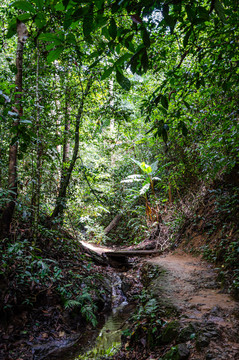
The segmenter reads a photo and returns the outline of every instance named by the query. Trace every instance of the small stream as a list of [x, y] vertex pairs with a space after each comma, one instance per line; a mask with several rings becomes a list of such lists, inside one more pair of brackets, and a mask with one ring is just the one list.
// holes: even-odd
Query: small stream
[[87, 351], [83, 354], [81, 354], [77, 357], [74, 358], [74, 360], [95, 360], [100, 359], [101, 356], [108, 356], [112, 355], [120, 348], [121, 344], [121, 334], [126, 325], [126, 323], [132, 312], [132, 306], [128, 305], [122, 303], [118, 308], [115, 308], [111, 315], [107, 319], [96, 340], [94, 345]]
[[90, 344], [89, 348], [78, 356], [73, 359], [76, 360], [96, 360], [103, 356], [112, 355], [120, 348], [121, 344], [121, 335], [122, 331], [125, 327], [126, 323], [130, 316], [132, 312], [132, 305], [129, 305], [126, 297], [123, 293], [121, 288], [122, 284], [122, 281], [119, 275], [115, 273], [114, 276], [114, 281], [112, 285], [112, 312], [106, 319], [106, 321], [103, 327], [100, 331], [98, 336], [94, 344]]
[[110, 315], [106, 316], [105, 322], [101, 329], [86, 331], [85, 335], [71, 347], [68, 350], [59, 348], [59, 352], [53, 352], [50, 357], [45, 357], [41, 359], [73, 360], [97, 360], [104, 356], [109, 356], [114, 354], [121, 347], [121, 336], [122, 332], [127, 326], [127, 321], [134, 311], [135, 305], [127, 303], [127, 299], [122, 290], [122, 281], [119, 275], [116, 272], [113, 277], [112, 292], [112, 311]]

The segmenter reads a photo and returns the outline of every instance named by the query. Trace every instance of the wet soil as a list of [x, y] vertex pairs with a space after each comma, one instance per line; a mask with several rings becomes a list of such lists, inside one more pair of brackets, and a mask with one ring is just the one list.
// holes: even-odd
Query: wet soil
[[198, 328], [198, 333], [196, 342], [188, 341], [189, 349], [191, 346], [190, 359], [239, 359], [239, 307], [237, 302], [219, 288], [217, 282], [217, 270], [200, 257], [193, 257], [181, 251], [178, 251], [147, 260], [147, 263], [159, 266], [162, 274], [151, 283], [150, 288], [153, 293], [162, 299], [163, 303], [171, 306], [175, 308], [178, 314], [177, 318], [180, 322], [181, 329], [191, 323]]

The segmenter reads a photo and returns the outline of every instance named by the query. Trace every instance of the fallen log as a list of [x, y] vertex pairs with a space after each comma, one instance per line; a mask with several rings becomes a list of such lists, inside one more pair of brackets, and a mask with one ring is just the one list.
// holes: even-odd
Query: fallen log
[[116, 215], [112, 221], [110, 223], [105, 229], [104, 232], [106, 235], [116, 227], [120, 221], [122, 217], [122, 214], [117, 214], [119, 215]]
[[80, 246], [81, 250], [85, 255], [90, 257], [94, 263], [98, 264], [99, 265], [105, 266], [109, 265], [108, 259], [103, 255], [101, 255], [85, 246], [81, 243], [80, 242]]
[[159, 255], [163, 252], [159, 250], [121, 250], [123, 251], [118, 251], [106, 252], [102, 253], [104, 254], [108, 257], [134, 257], [138, 256], [141, 257], [151, 255]]

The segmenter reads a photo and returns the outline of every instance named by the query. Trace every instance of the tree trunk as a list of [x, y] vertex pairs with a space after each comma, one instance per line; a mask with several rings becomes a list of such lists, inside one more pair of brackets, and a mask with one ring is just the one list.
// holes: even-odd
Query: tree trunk
[[[1, 222], [3, 233], [8, 233], [10, 229], [10, 226], [14, 212], [17, 196], [17, 164], [18, 144], [17, 140], [12, 144], [10, 144], [9, 153], [9, 165], [8, 184], [9, 196], [10, 200], [3, 211]], [[17, 72], [16, 76], [15, 81], [16, 88], [14, 112], [16, 112], [16, 116], [13, 122], [13, 126], [18, 126], [21, 118], [23, 114], [23, 109], [21, 104], [22, 92], [23, 91], [22, 84], [23, 51], [25, 42], [28, 36], [28, 32], [25, 24], [19, 21], [17, 23], [17, 30], [18, 38], [16, 58], [16, 64]]]
[[92, 83], [92, 77], [90, 77], [87, 83], [85, 91], [82, 94], [81, 102], [79, 107], [78, 112], [76, 119], [75, 132], [75, 141], [73, 155], [68, 168], [67, 167], [61, 177], [60, 187], [59, 189], [58, 196], [56, 200], [56, 205], [53, 211], [51, 218], [52, 220], [56, 218], [57, 217], [62, 217], [64, 210], [66, 206], [66, 194], [69, 183], [70, 182], [71, 174], [75, 165], [75, 163], [77, 159], [79, 147], [79, 131], [81, 120], [83, 113], [84, 101], [88, 94]]
[[42, 147], [42, 143], [40, 137], [40, 111], [39, 88], [39, 62], [40, 58], [39, 49], [39, 45], [37, 41], [37, 55], [36, 78], [36, 106], [37, 104], [36, 111], [36, 137], [37, 141], [36, 148], [36, 168], [35, 177], [36, 179], [33, 197], [33, 210], [34, 214], [33, 231], [33, 236], [35, 243], [37, 238], [39, 220], [40, 202], [41, 179], [41, 167]]
[[105, 228], [104, 232], [106, 235], [116, 227], [120, 221], [122, 217], [122, 214], [117, 214], [119, 215], [116, 215], [109, 225]]
[[70, 91], [67, 85], [66, 84], [65, 95], [65, 125], [64, 132], [63, 151], [63, 167], [62, 172], [63, 174], [64, 164], [64, 163], [68, 163], [69, 159], [70, 142], [69, 140], [70, 122], [70, 117], [68, 112], [69, 106], [69, 101]]

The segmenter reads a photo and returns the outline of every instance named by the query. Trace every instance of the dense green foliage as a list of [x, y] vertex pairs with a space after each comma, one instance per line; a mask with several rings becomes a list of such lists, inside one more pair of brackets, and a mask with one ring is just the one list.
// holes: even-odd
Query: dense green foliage
[[[0, 208], [2, 213], [15, 194], [15, 216], [12, 220], [11, 229], [17, 228], [20, 222], [31, 223], [35, 245], [45, 219], [52, 224], [64, 224], [78, 233], [86, 228], [89, 237], [101, 241], [113, 241], [122, 243], [137, 242], [148, 234], [166, 208], [177, 214], [170, 235], [176, 231], [187, 215], [185, 197], [190, 193], [196, 196], [197, 188], [202, 182], [209, 183], [223, 173], [229, 173], [238, 165], [238, 115], [237, 111], [238, 95], [238, 2], [233, 0], [137, 1], [53, 1], [16, 1], [10, 4], [7, 0], [1, 4], [1, 78], [0, 101], [1, 106], [0, 191]], [[29, 35], [24, 39], [23, 68], [22, 80], [24, 92], [20, 94], [23, 116], [19, 111], [19, 106], [16, 102], [17, 89], [15, 85], [17, 48], [17, 27], [19, 23], [25, 24]], [[8, 185], [8, 148], [17, 144], [17, 188]], [[122, 213], [123, 220], [115, 232], [105, 235], [104, 229], [118, 213]], [[150, 164], [158, 164], [152, 171], [148, 171]]]

